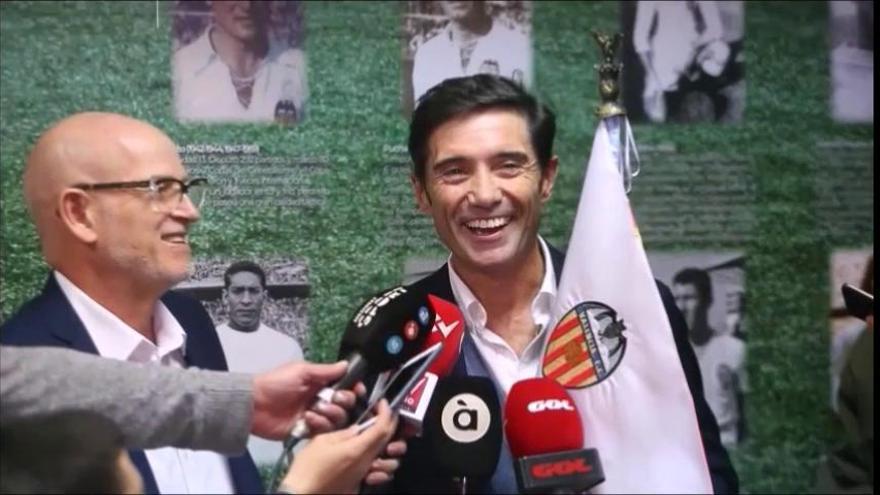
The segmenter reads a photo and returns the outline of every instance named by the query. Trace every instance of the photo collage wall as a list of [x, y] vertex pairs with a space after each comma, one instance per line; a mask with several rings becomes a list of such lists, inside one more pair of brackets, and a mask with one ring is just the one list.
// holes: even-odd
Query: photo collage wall
[[[65, 6], [3, 5], [9, 33], [4, 35], [2, 186], [5, 230], [0, 319], [8, 318], [41, 284], [46, 271], [21, 199], [19, 174], [33, 137], [53, 121], [85, 107], [120, 112], [154, 123], [173, 138], [191, 177], [206, 177], [211, 187], [200, 220], [192, 230], [193, 274], [175, 288], [199, 298], [215, 323], [231, 371], [262, 372], [290, 360], [335, 360], [339, 338], [358, 305], [382, 289], [426, 277], [449, 259], [430, 218], [417, 210], [410, 181], [412, 166], [406, 145], [409, 117], [423, 95], [446, 78], [483, 73], [505, 76], [528, 87], [556, 112], [559, 177], [538, 229], [547, 242], [565, 251], [596, 124], [598, 50], [589, 30], [620, 31], [621, 101], [631, 121], [642, 167], [629, 198], [655, 278], [669, 287], [690, 328], [689, 338], [702, 372], [704, 393], [748, 491], [803, 491], [809, 488], [810, 467], [794, 464], [767, 478], [782, 450], [818, 459], [817, 443], [808, 437], [782, 438], [780, 423], [786, 418], [808, 432], [826, 425], [825, 407], [834, 407], [841, 365], [865, 326], [845, 315], [839, 285], [873, 283], [873, 1], [837, 1], [799, 7], [738, 1], [627, 1], [568, 3], [505, 1], [306, 2], [300, 1], [230, 2], [179, 0], [172, 2], [75, 3]], [[260, 465], [274, 463], [281, 445], [252, 438], [248, 448]], [[60, 10], [65, 25], [53, 24], [43, 10]], [[64, 53], [102, 53], [75, 63]], [[65, 32], [64, 42], [46, 42], [47, 32]], [[30, 28], [21, 18], [37, 19]]]

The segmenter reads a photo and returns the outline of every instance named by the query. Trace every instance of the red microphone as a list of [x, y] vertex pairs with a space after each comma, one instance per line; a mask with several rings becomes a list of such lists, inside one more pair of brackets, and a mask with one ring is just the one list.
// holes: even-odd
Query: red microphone
[[404, 400], [399, 412], [402, 418], [415, 427], [416, 431], [420, 432], [426, 413], [439, 379], [447, 376], [452, 372], [459, 358], [465, 327], [464, 318], [457, 305], [429, 293], [427, 299], [435, 315], [433, 326], [424, 343], [424, 348], [428, 348], [439, 342], [443, 343], [440, 353]]
[[570, 396], [560, 384], [550, 378], [534, 378], [515, 383], [508, 394], [504, 413], [505, 433], [514, 462], [518, 486], [522, 493], [577, 493], [587, 490], [605, 480], [597, 450], [583, 448], [583, 428], [581, 418]]

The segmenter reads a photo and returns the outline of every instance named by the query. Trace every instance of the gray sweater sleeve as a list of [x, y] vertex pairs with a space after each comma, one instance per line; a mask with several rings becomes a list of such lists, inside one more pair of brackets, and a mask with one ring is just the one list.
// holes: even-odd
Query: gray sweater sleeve
[[43, 414], [68, 409], [90, 410], [104, 415], [118, 424], [126, 438], [126, 446], [133, 448], [151, 448], [169, 446], [234, 454], [244, 452], [252, 419], [252, 376], [245, 374], [135, 364], [108, 359], [61, 348], [0, 346], [0, 421], [4, 422], [27, 415]]

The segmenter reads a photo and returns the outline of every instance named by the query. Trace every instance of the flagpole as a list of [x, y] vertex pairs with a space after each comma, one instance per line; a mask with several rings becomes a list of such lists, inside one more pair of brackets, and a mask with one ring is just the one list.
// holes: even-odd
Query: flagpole
[[599, 72], [598, 87], [600, 102], [595, 111], [595, 115], [601, 120], [600, 125], [605, 124], [612, 146], [612, 153], [623, 179], [624, 188], [627, 193], [631, 191], [632, 178], [638, 174], [640, 166], [638, 154], [624, 107], [618, 101], [620, 93], [619, 75], [623, 67], [622, 63], [616, 61], [618, 49], [623, 35], [619, 33], [608, 34], [594, 30], [591, 34], [598, 45], [601, 52], [601, 62], [593, 66]]

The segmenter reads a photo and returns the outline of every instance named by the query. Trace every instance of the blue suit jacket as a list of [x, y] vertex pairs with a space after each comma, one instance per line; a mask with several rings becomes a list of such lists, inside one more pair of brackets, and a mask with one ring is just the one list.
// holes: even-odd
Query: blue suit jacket
[[[693, 398], [703, 445], [715, 493], [738, 493], [738, 478], [727, 453], [721, 442], [716, 420], [704, 397], [701, 375], [695, 355], [689, 342], [686, 322], [675, 304], [670, 289], [658, 281], [658, 289], [671, 325], [678, 354]], [[384, 487], [389, 491], [399, 493], [452, 493], [454, 486], [451, 480], [433, 469], [432, 456], [436, 455], [421, 438], [408, 439], [408, 449], [392, 485]], [[448, 265], [444, 266], [437, 271], [412, 285], [413, 289], [433, 294], [450, 301], [455, 301], [449, 279]], [[476, 493], [488, 493], [492, 491], [488, 479], [477, 480], [469, 479], [469, 491]], [[557, 281], [561, 277], [564, 255], [551, 246], [550, 250]], [[460, 358], [452, 374], [465, 374], [469, 372], [464, 365], [464, 360]], [[634, 473], [638, 472], [639, 466], [633, 466]]]
[[[98, 352], [86, 329], [58, 285], [54, 276], [50, 275], [42, 293], [28, 302], [12, 317], [0, 327], [0, 343], [7, 345], [64, 347], [94, 354]], [[167, 292], [161, 299], [187, 333], [185, 364], [205, 369], [228, 371], [221, 345], [210, 317], [198, 301], [175, 292]], [[246, 453], [240, 456], [227, 458], [234, 487], [237, 493], [264, 493], [260, 475], [250, 455]], [[145, 494], [159, 493], [154, 476], [143, 451], [134, 449], [130, 454], [133, 462], [143, 477]], [[91, 384], [82, 384], [87, 388]]]

